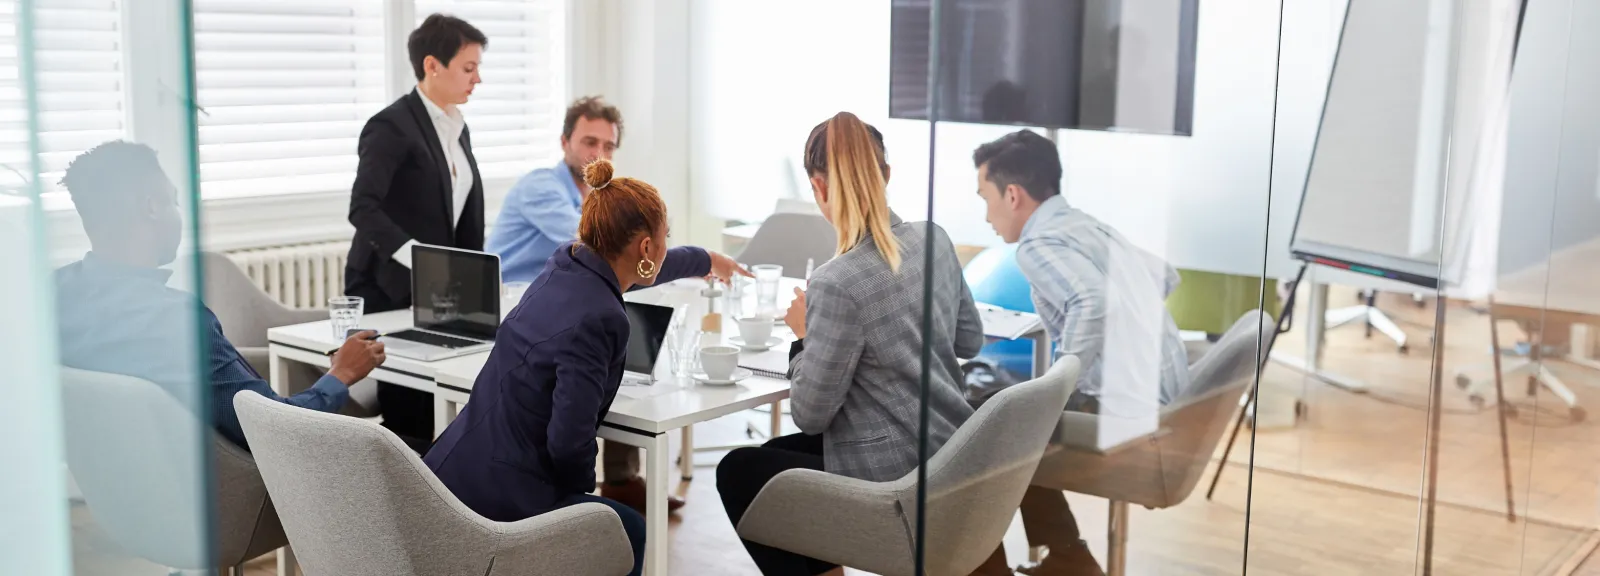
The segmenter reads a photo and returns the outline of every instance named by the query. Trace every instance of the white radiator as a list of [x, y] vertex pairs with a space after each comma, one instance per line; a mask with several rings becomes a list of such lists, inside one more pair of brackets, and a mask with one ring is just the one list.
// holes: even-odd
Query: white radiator
[[292, 308], [305, 309], [324, 309], [330, 297], [342, 295], [344, 283], [343, 274], [350, 243], [346, 241], [293, 245], [228, 252], [228, 256], [241, 267], [253, 282], [282, 304]]

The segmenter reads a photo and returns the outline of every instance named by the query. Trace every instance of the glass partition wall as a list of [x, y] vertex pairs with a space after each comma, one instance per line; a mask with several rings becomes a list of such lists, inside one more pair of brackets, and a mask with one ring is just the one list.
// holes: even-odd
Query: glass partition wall
[[[911, 136], [927, 158], [891, 157], [890, 206], [920, 231], [914, 251], [926, 309], [921, 328], [919, 516], [914, 552], [927, 572], [990, 573], [1042, 560], [1030, 573], [1202, 574], [1582, 574], [1595, 545], [1596, 478], [1585, 399], [1596, 381], [1591, 300], [1596, 178], [1590, 70], [1582, 28], [1599, 12], [1578, 3], [1486, 1], [1393, 3], [1359, 0], [1268, 3], [964, 2], [892, 2], [888, 125], [926, 118], [926, 137]], [[975, 359], [964, 356], [962, 323], [944, 308], [954, 297], [937, 271], [946, 237], [959, 257], [966, 289], [978, 304], [986, 338]], [[1048, 426], [1029, 419], [1054, 377], [1070, 375], [1068, 393]], [[1062, 45], [1027, 41], [1039, 22], [1069, 22]], [[1050, 50], [1065, 65], [1043, 70], [1029, 63]]]
[[[914, 44], [910, 28], [923, 13], [932, 16], [927, 98], [931, 114], [927, 182], [916, 182], [921, 197], [910, 197], [897, 167], [890, 197], [935, 230], [919, 257], [939, 261], [942, 235], [963, 252], [964, 287], [976, 302], [984, 336], [976, 353], [962, 348], [964, 334], [938, 315], [941, 276], [931, 276], [927, 298], [935, 312], [924, 325], [924, 409], [939, 415], [954, 367], [954, 397], [972, 411], [965, 422], [927, 421], [921, 550], [929, 573], [1004, 573], [1027, 564], [1031, 573], [1226, 574], [1242, 570], [1250, 506], [1250, 430], [1241, 435], [1214, 495], [1206, 494], [1244, 398], [1254, 392], [1260, 352], [1270, 341], [1277, 312], [1277, 279], [1294, 274], [1287, 255], [1265, 250], [1282, 206], [1273, 204], [1273, 149], [1279, 9], [1275, 4], [1208, 2], [895, 2], [895, 65], [914, 65], [902, 52]], [[954, 351], [961, 364], [943, 362]]]
[[0, 261], [6, 266], [0, 289], [9, 305], [0, 314], [0, 355], [8, 369], [1, 419], [7, 438], [0, 551], [10, 570], [33, 574], [167, 574], [172, 570], [211, 570], [224, 563], [215, 547], [211, 469], [214, 438], [205, 364], [211, 317], [200, 302], [202, 275], [198, 273], [198, 197], [189, 2], [92, 2], [0, 1], [8, 79], [0, 104], [6, 111], [5, 193], [0, 193]]

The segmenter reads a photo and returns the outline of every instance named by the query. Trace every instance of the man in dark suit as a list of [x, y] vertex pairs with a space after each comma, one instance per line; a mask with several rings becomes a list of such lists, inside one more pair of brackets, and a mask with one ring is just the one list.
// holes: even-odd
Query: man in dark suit
[[[410, 307], [410, 248], [417, 243], [476, 250], [483, 249], [484, 231], [483, 190], [465, 122], [457, 106], [465, 103], [480, 80], [478, 69], [487, 40], [483, 33], [459, 18], [433, 14], [409, 35], [407, 47], [418, 87], [372, 117], [363, 128], [358, 145], [359, 163], [351, 197], [349, 220], [356, 228], [346, 267], [345, 293], [364, 298], [366, 312], [380, 312]], [[421, 452], [425, 450], [433, 434], [432, 398], [426, 393], [392, 385], [379, 385], [379, 400], [384, 412], [384, 424]]]

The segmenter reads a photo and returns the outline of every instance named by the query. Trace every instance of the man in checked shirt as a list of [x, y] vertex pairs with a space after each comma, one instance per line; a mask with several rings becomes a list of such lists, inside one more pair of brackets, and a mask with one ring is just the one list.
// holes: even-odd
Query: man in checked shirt
[[[1100, 414], [1099, 440], [1105, 447], [1155, 430], [1160, 407], [1177, 398], [1188, 386], [1187, 358], [1176, 326], [1163, 301], [1178, 284], [1177, 272], [1157, 257], [1131, 244], [1113, 228], [1067, 203], [1060, 193], [1063, 171], [1056, 145], [1038, 133], [1022, 130], [978, 147], [973, 157], [978, 173], [978, 192], [987, 205], [987, 220], [1006, 243], [1019, 243], [1015, 260], [1031, 288], [1031, 297], [1054, 348], [1054, 358], [1075, 355], [1083, 366], [1079, 380], [1065, 410]], [[1081, 537], [1063, 492], [1030, 486], [1020, 506], [1030, 546], [1047, 546], [1051, 552], [1041, 563], [1017, 569], [1025, 575], [1103, 574]]]

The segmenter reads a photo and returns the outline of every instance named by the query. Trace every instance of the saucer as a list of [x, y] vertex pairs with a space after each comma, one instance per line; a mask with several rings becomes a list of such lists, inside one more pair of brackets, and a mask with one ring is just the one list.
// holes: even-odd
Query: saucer
[[728, 379], [720, 380], [712, 379], [703, 372], [697, 372], [692, 375], [693, 379], [700, 383], [708, 385], [726, 386], [734, 384], [753, 375], [751, 370], [744, 368], [736, 368]]
[[759, 352], [768, 350], [783, 343], [783, 338], [775, 336], [771, 337], [762, 345], [750, 344], [745, 342], [741, 336], [734, 336], [729, 338], [729, 343], [739, 347], [745, 351]]

